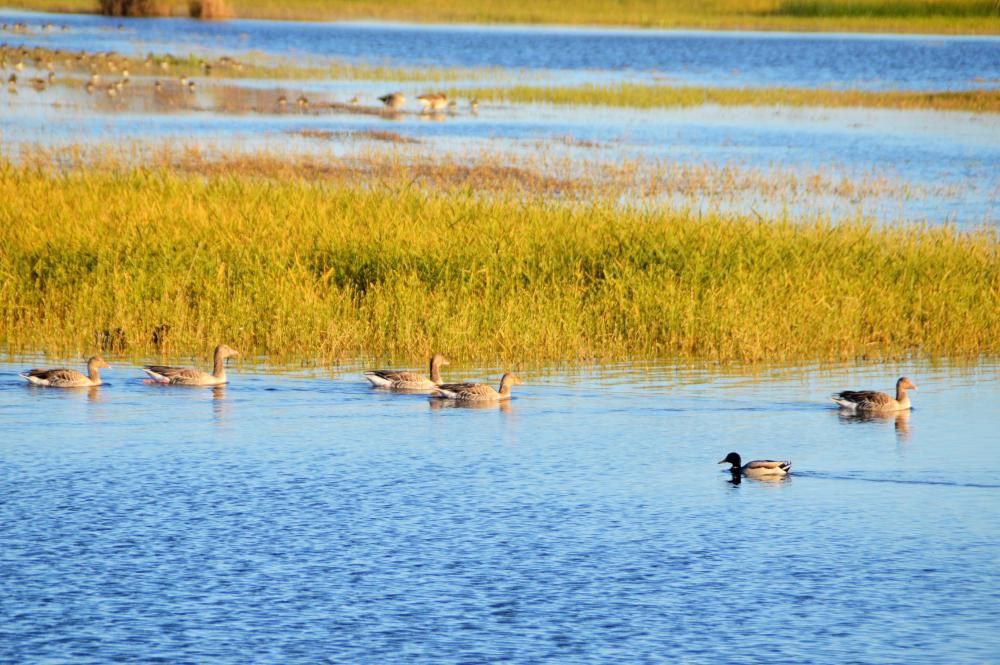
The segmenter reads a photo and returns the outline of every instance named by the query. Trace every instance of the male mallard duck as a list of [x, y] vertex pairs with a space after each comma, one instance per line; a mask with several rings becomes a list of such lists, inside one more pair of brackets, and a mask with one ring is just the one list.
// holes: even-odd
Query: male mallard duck
[[430, 378], [414, 372], [391, 370], [377, 370], [367, 371], [363, 373], [373, 386], [388, 388], [398, 390], [428, 390], [436, 388], [441, 383], [440, 366], [449, 364], [448, 359], [438, 352], [430, 360]]
[[745, 476], [753, 478], [758, 477], [781, 477], [788, 474], [792, 465], [790, 461], [760, 460], [751, 461], [745, 464], [742, 464], [740, 455], [735, 452], [731, 452], [722, 460], [718, 464], [731, 463], [731, 471], [735, 474], [739, 473]]
[[192, 368], [176, 367], [152, 365], [143, 367], [143, 371], [158, 383], [181, 385], [206, 386], [222, 385], [228, 382], [225, 369], [225, 359], [230, 357], [240, 355], [237, 351], [223, 344], [216, 347], [214, 354], [214, 365], [212, 374]]
[[831, 395], [831, 399], [843, 408], [852, 410], [889, 412], [910, 409], [911, 405], [906, 389], [918, 389], [907, 377], [900, 377], [896, 384], [896, 398], [892, 397], [886, 393], [874, 391], [844, 391]]
[[443, 384], [434, 387], [434, 397], [465, 401], [494, 401], [511, 399], [511, 386], [523, 384], [513, 373], [507, 373], [502, 376], [499, 391], [486, 384], [472, 383]]
[[377, 98], [384, 103], [388, 107], [393, 110], [397, 110], [405, 105], [406, 99], [404, 95], [400, 92], [395, 92]]
[[87, 376], [76, 370], [63, 368], [49, 369], [32, 369], [20, 374], [22, 378], [35, 385], [66, 388], [100, 386], [102, 382], [99, 372], [99, 368], [110, 368], [109, 364], [100, 356], [92, 356], [87, 363]]

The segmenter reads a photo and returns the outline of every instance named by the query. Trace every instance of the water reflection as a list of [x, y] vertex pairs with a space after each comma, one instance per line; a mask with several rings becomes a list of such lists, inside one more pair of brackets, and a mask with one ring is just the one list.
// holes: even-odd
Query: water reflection
[[428, 400], [430, 409], [436, 411], [448, 409], [494, 409], [504, 413], [512, 413], [513, 411], [511, 400], [485, 401], [464, 401], [436, 398], [432, 398]]
[[911, 409], [896, 412], [884, 413], [857, 411], [842, 408], [838, 412], [838, 419], [845, 424], [880, 423], [887, 423], [892, 422], [898, 438], [903, 441], [909, 440], [911, 433], [910, 425]]
[[212, 387], [212, 405], [213, 421], [217, 424], [221, 424], [225, 422], [229, 413], [231, 406], [229, 400], [226, 400], [227, 384]]

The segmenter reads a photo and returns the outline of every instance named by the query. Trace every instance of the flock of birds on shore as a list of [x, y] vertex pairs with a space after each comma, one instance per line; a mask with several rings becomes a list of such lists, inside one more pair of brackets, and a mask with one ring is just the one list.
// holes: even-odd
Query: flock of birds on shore
[[[12, 69], [6, 80], [8, 93], [16, 95], [26, 66], [31, 66], [41, 74], [25, 80], [36, 92], [42, 92], [56, 82], [56, 66], [62, 66], [73, 75], [85, 74], [83, 88], [88, 95], [102, 92], [110, 99], [118, 98], [132, 82], [131, 67], [146, 70], [147, 74], [155, 71], [170, 78], [158, 78], [153, 81], [154, 100], [161, 98], [169, 103], [177, 101], [168, 93], [182, 92], [193, 96], [197, 87], [195, 80], [187, 75], [169, 76], [175, 62], [171, 57], [155, 58], [150, 53], [140, 64], [114, 52], [90, 53], [40, 49], [0, 44], [0, 70]], [[456, 114], [459, 103], [442, 92], [430, 92], [417, 96], [421, 115]], [[213, 62], [199, 59], [195, 65], [207, 77], [215, 71], [242, 71], [243, 64], [228, 56], [224, 56]], [[376, 98], [384, 105], [385, 112], [394, 115], [401, 113], [409, 100], [403, 92], [396, 91]], [[303, 93], [294, 100], [294, 107], [301, 112], [322, 106], [311, 102]], [[329, 103], [330, 108], [351, 109], [360, 107], [361, 95], [354, 95], [347, 104]], [[274, 102], [278, 111], [285, 112], [291, 103], [288, 95], [279, 93]], [[471, 114], [478, 115], [479, 103], [477, 99], [470, 99], [467, 104]]]
[[[448, 358], [437, 352], [430, 359], [429, 376], [417, 372], [390, 369], [365, 371], [364, 376], [374, 387], [403, 392], [427, 392], [434, 398], [470, 403], [502, 402], [510, 399], [512, 386], [523, 384], [518, 377], [509, 372], [502, 375], [499, 390], [488, 384], [469, 382], [447, 383], [442, 380], [441, 367], [449, 364]], [[200, 386], [219, 386], [227, 383], [226, 359], [240, 354], [224, 343], [216, 347], [213, 356], [213, 370], [208, 372], [194, 368], [159, 365], [146, 365], [142, 369], [151, 383], [167, 385]], [[917, 388], [906, 376], [897, 380], [895, 397], [883, 392], [873, 391], [842, 391], [829, 396], [842, 409], [862, 413], [889, 414], [909, 410], [911, 405], [907, 390]], [[111, 367], [101, 356], [92, 356], [87, 363], [87, 374], [70, 368], [30, 369], [19, 375], [32, 385], [56, 388], [96, 387], [102, 384], [100, 369]], [[774, 479], [784, 477], [790, 472], [792, 464], [786, 460], [755, 460], [743, 463], [739, 453], [731, 452], [719, 464], [728, 463], [735, 483], [743, 476], [759, 479]]]

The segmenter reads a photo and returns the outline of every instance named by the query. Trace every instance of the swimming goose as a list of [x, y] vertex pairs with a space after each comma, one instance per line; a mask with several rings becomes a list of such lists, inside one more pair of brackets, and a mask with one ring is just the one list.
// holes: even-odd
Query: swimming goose
[[718, 464], [731, 463], [731, 470], [734, 475], [738, 473], [751, 478], [758, 477], [782, 477], [788, 474], [792, 465], [790, 461], [760, 460], [754, 460], [742, 465], [741, 456], [735, 452], [731, 452]]
[[225, 364], [226, 358], [239, 355], [237, 351], [223, 344], [216, 347], [214, 354], [214, 365], [212, 374], [192, 368], [176, 367], [152, 365], [143, 367], [143, 371], [158, 383], [180, 385], [209, 386], [226, 384], [228, 380], [226, 375]]
[[375, 370], [364, 372], [365, 376], [373, 386], [388, 388], [396, 390], [428, 390], [436, 388], [441, 383], [440, 366], [449, 364], [448, 359], [438, 352], [430, 360], [430, 378], [414, 372], [391, 370]]
[[513, 373], [507, 373], [502, 376], [499, 391], [487, 384], [473, 383], [443, 384], [434, 387], [435, 393], [433, 397], [464, 401], [494, 401], [511, 399], [511, 386], [523, 384]]
[[397, 110], [405, 105], [406, 99], [404, 95], [400, 92], [395, 92], [377, 98], [384, 103], [388, 107], [393, 110]]
[[896, 398], [892, 397], [886, 393], [874, 391], [844, 391], [831, 395], [831, 399], [842, 408], [853, 410], [888, 412], [910, 409], [911, 405], [906, 389], [918, 389], [907, 377], [900, 377], [896, 384]]
[[19, 375], [30, 383], [36, 385], [65, 388], [99, 386], [102, 382], [99, 372], [99, 368], [110, 368], [109, 364], [100, 356], [92, 356], [87, 363], [87, 376], [76, 370], [63, 368], [49, 369], [31, 369]]

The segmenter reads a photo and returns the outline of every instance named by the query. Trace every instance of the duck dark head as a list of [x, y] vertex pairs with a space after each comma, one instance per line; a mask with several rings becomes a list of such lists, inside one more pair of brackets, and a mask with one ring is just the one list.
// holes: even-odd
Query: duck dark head
[[730, 452], [725, 458], [717, 463], [721, 464], [726, 463], [730, 463], [733, 467], [737, 468], [741, 467], [741, 458], [739, 454], [735, 452]]

